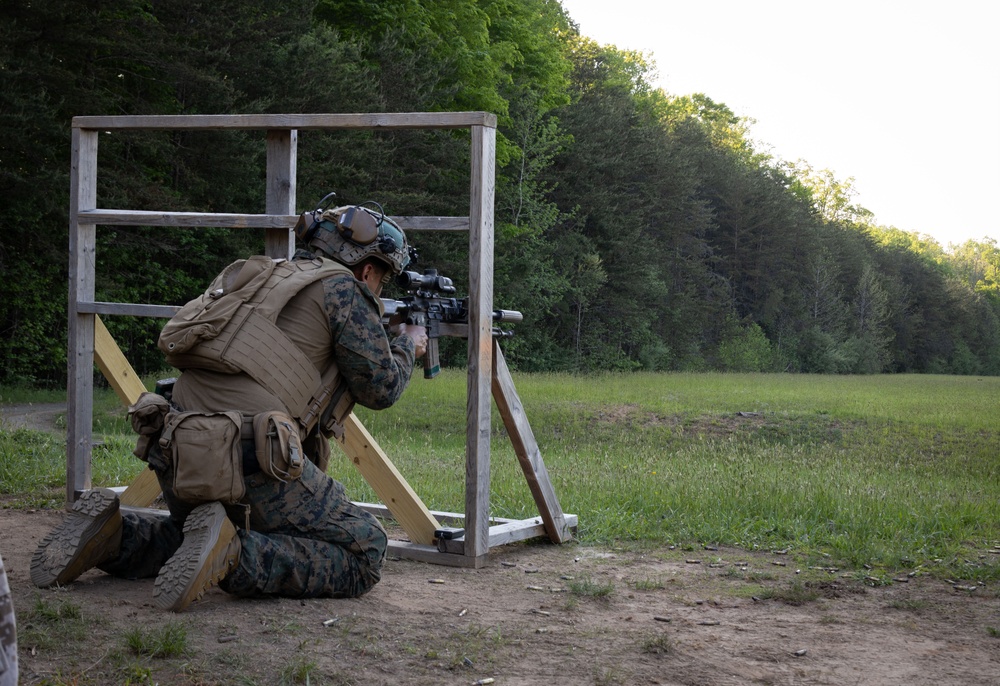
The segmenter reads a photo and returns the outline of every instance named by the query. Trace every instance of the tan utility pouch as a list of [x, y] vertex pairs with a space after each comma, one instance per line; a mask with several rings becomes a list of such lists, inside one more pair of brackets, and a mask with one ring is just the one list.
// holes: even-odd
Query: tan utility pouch
[[194, 503], [217, 501], [227, 504], [237, 503], [245, 493], [242, 464], [241, 432], [242, 414], [236, 411], [209, 413], [192, 411], [168, 414], [159, 443], [168, 462], [173, 466], [174, 474], [173, 489], [176, 496], [185, 502]]
[[253, 419], [253, 429], [257, 461], [262, 471], [269, 476], [283, 482], [298, 479], [302, 474], [305, 457], [300, 438], [297, 422], [285, 413], [278, 411], [270, 411], [255, 415]]
[[133, 452], [139, 458], [148, 462], [150, 449], [158, 438], [164, 427], [164, 420], [170, 408], [167, 400], [159, 394], [148, 392], [142, 392], [136, 402], [128, 407], [128, 418], [133, 429], [139, 436], [136, 447]]

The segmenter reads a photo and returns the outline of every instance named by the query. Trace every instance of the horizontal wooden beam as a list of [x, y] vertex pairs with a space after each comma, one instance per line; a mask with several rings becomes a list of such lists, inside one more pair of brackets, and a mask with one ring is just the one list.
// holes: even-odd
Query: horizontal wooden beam
[[429, 128], [456, 129], [477, 126], [496, 128], [496, 115], [485, 112], [418, 112], [414, 113], [321, 114], [244, 114], [222, 115], [145, 115], [123, 116], [77, 116], [72, 119], [73, 128], [99, 130], [126, 129], [170, 130], [175, 129], [241, 129], [262, 130], [285, 129], [303, 130], [316, 129], [364, 129], [395, 128], [406, 129]]
[[[513, 520], [490, 526], [488, 540], [490, 549], [507, 544], [539, 537], [547, 536], [546, 526], [539, 516], [531, 519], [521, 520]], [[441, 552], [446, 553], [460, 555], [464, 554], [465, 546], [465, 536], [459, 538], [439, 540], [438, 547]], [[564, 517], [567, 531], [577, 528], [578, 517], [567, 513]]]
[[[109, 209], [82, 210], [78, 213], [81, 223], [97, 225], [144, 226], [161, 226], [190, 228], [203, 227], [280, 229], [293, 227], [298, 219], [298, 215], [285, 215], [185, 212], [171, 212]], [[404, 230], [469, 231], [469, 217], [391, 216], [389, 218]]]
[[229, 213], [175, 212], [104, 209], [95, 209], [79, 212], [80, 222], [98, 225], [149, 226], [159, 226], [193, 228], [202, 227], [241, 228], [261, 228], [265, 229], [293, 227], [297, 219], [294, 215], [243, 214]]
[[468, 231], [470, 227], [469, 217], [448, 217], [426, 216], [390, 216], [390, 219], [404, 230], [428, 231]]
[[179, 306], [145, 304], [101, 302], [77, 302], [77, 313], [93, 313], [103, 315], [121, 315], [172, 318], [180, 308]]
[[[159, 318], [171, 318], [180, 310], [181, 306], [138, 303], [123, 303], [99, 301], [76, 302], [76, 312], [86, 314], [114, 315], [141, 316]], [[439, 324], [439, 336], [467, 337], [467, 324]], [[396, 302], [390, 299], [382, 299], [387, 302]]]
[[405, 541], [389, 540], [386, 553], [405, 559], [421, 562], [455, 567], [480, 568], [484, 566], [487, 560], [487, 555], [472, 557], [459, 554], [443, 553], [433, 546], [423, 545]]
[[[461, 526], [465, 520], [465, 515], [461, 513], [434, 510], [430, 512], [438, 522], [443, 525], [456, 525]], [[353, 503], [368, 512], [378, 517], [385, 519], [393, 519], [394, 517], [388, 507], [380, 503], [371, 503], [358, 501]], [[515, 519], [494, 517], [490, 519], [490, 525], [498, 525], [523, 521]]]

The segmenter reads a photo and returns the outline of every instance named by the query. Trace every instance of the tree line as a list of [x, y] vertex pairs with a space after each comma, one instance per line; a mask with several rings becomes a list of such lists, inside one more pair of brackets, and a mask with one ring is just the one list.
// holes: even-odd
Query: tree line
[[[597, 43], [581, 34], [558, 0], [289, 0], [281, 5], [263, 0], [18, 0], [0, 5], [0, 242], [1, 383], [59, 384], [65, 381], [70, 125], [76, 115], [357, 112], [482, 110], [497, 114], [495, 304], [526, 314], [505, 348], [510, 363], [522, 371], [711, 370], [840, 373], [906, 372], [1000, 375], [1000, 246], [990, 238], [944, 249], [928, 237], [876, 224], [870, 212], [853, 203], [852, 180], [771, 156], [749, 137], [748, 122], [705, 94], [673, 95], [651, 86], [655, 66], [640, 54]], [[301, 132], [299, 136], [298, 210], [306, 210], [332, 189], [344, 203], [378, 200], [390, 214], [448, 216], [468, 213], [468, 132], [432, 131]], [[264, 132], [117, 132], [100, 136], [99, 207], [214, 212], [264, 212]], [[199, 293], [224, 263], [262, 249], [262, 236], [243, 230], [98, 227], [97, 299], [179, 305]], [[109, 316], [107, 325], [140, 373], [158, 371], [162, 364], [155, 342], [162, 320]], [[464, 236], [417, 233], [422, 263], [467, 284], [467, 243]], [[462, 363], [464, 346], [454, 340], [442, 348], [447, 362]]]

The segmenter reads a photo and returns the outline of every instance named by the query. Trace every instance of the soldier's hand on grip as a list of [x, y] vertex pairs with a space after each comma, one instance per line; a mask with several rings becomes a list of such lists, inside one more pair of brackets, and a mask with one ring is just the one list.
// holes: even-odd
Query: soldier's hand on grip
[[401, 335], [406, 334], [415, 342], [415, 357], [419, 359], [425, 354], [427, 348], [428, 340], [426, 329], [424, 326], [403, 323], [398, 326], [398, 333]]

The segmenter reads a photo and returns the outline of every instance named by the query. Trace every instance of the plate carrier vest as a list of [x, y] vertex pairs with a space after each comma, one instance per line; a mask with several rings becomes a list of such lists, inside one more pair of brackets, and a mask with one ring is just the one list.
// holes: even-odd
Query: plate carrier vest
[[226, 373], [245, 373], [282, 401], [293, 418], [303, 423], [307, 414], [312, 421], [325, 408], [316, 406], [318, 401], [330, 402], [332, 389], [325, 389], [325, 381], [337, 377], [336, 370], [326, 370], [326, 380], [307, 355], [274, 324], [278, 315], [291, 298], [312, 283], [335, 274], [353, 274], [349, 268], [337, 262], [323, 258], [292, 261], [261, 256], [255, 256], [230, 264], [212, 283], [205, 293], [183, 306], [165, 326], [159, 336], [158, 345], [169, 364], [178, 369], [204, 369]]

